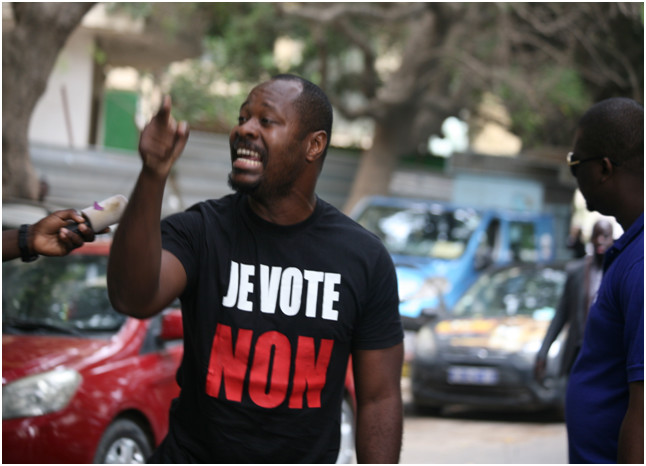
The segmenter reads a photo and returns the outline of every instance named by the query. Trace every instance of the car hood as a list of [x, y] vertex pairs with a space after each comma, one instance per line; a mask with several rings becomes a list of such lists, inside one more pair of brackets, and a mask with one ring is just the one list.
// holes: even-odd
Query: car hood
[[512, 316], [510, 317], [484, 318], [454, 319], [440, 321], [435, 326], [435, 332], [440, 342], [444, 345], [454, 347], [486, 348], [506, 352], [517, 352], [523, 350], [538, 350], [548, 328], [550, 320], [536, 319], [530, 316]]
[[3, 334], [2, 339], [2, 381], [3, 385], [29, 375], [45, 372], [63, 366], [80, 370], [102, 359], [111, 352], [110, 347], [110, 342], [103, 339], [73, 338], [46, 336], [9, 335]]

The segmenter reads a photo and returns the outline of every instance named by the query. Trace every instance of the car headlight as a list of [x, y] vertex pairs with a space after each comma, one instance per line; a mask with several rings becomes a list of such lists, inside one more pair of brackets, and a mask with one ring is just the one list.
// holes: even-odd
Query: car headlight
[[2, 419], [7, 419], [38, 416], [57, 411], [66, 407], [76, 391], [81, 381], [81, 376], [77, 371], [68, 369], [57, 369], [55, 370], [26, 377], [2, 386]]
[[430, 358], [435, 356], [437, 349], [436, 338], [430, 326], [423, 326], [418, 332], [416, 337], [415, 352], [416, 356], [423, 358]]

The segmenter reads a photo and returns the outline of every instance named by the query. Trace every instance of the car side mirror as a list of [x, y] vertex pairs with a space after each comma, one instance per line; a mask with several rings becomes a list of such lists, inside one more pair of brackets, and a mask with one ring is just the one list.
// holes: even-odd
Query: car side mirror
[[162, 341], [178, 340], [183, 339], [183, 332], [182, 315], [180, 309], [173, 309], [163, 314], [161, 324], [161, 329], [159, 337]]

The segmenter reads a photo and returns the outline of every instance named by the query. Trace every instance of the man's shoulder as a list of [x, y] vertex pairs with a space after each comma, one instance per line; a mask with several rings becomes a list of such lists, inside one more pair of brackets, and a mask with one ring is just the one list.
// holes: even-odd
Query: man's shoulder
[[162, 226], [172, 226], [175, 228], [201, 228], [214, 222], [219, 223], [230, 223], [223, 219], [232, 217], [238, 207], [236, 195], [232, 194], [220, 198], [200, 201], [194, 204], [182, 211], [169, 215], [162, 220]]
[[232, 193], [217, 199], [211, 199], [200, 201], [194, 204], [188, 208], [185, 212], [200, 211], [210, 210], [219, 211], [225, 211], [233, 207], [236, 207], [241, 196], [236, 193]]
[[325, 201], [321, 200], [322, 204], [321, 224], [357, 238], [370, 242], [377, 241], [380, 245], [382, 243], [378, 236], [365, 228], [353, 219], [335, 207]]

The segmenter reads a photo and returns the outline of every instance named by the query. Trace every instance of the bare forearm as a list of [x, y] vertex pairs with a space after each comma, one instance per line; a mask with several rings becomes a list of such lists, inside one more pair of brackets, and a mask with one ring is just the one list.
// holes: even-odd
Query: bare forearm
[[643, 399], [643, 382], [634, 382], [630, 384], [630, 400], [628, 408], [619, 433], [618, 450], [618, 455], [617, 462], [621, 464], [644, 464], [644, 422]]
[[359, 463], [387, 463], [391, 464], [398, 463], [401, 449], [403, 416], [401, 396], [394, 396], [358, 408], [356, 443], [357, 459]]
[[[86, 241], [93, 241], [96, 233], [84, 223], [85, 219], [73, 209], [55, 211], [24, 230], [23, 245], [29, 255], [33, 254], [49, 256], [64, 256], [74, 249], [81, 246]], [[19, 230], [5, 230], [3, 234], [3, 261], [15, 259], [22, 255], [19, 237]], [[74, 233], [67, 228], [71, 222], [78, 224], [78, 232]], [[107, 230], [97, 233], [107, 232]]]
[[7, 230], [3, 232], [2, 242], [3, 254], [3, 261], [14, 259], [20, 257], [20, 251], [18, 245], [18, 230]]
[[160, 224], [161, 210], [165, 180], [152, 173], [142, 170], [116, 232], [115, 231], [108, 267], [108, 290], [113, 306], [121, 312], [138, 317], [146, 317], [158, 311], [151, 306], [158, 290], [161, 267], [161, 241]]
[[143, 129], [139, 143], [139, 150], [143, 166], [125, 212], [115, 233], [108, 266], [108, 292], [113, 306], [120, 312], [137, 317], [148, 317], [157, 313], [182, 291], [185, 282], [185, 274], [177, 259], [162, 251], [160, 224], [164, 186], [174, 164], [182, 152], [188, 139], [188, 125], [184, 122], [178, 124], [171, 115], [171, 99], [166, 95], [159, 111]]

